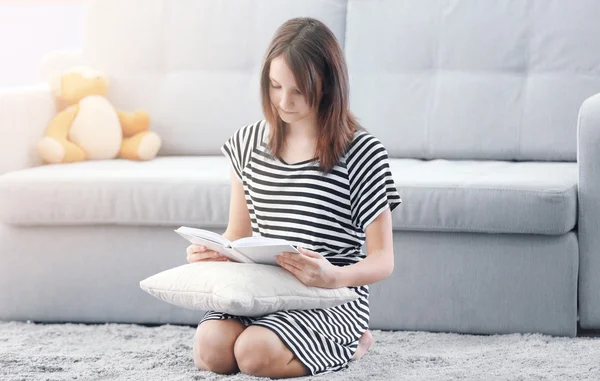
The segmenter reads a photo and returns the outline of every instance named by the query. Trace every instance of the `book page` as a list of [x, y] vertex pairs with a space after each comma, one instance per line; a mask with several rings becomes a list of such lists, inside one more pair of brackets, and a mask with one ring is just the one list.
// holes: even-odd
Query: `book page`
[[300, 255], [300, 254], [295, 247], [288, 243], [281, 244], [271, 243], [259, 246], [238, 246], [234, 243], [234, 249], [250, 259], [255, 263], [279, 266], [276, 260], [276, 256], [279, 255], [283, 252], [291, 252]]
[[[208, 250], [212, 250], [220, 253], [226, 256], [231, 260], [235, 262], [248, 263], [253, 263], [253, 261], [229, 246], [230, 245], [225, 246], [220, 243], [214, 242], [210, 239], [206, 239], [203, 233], [203, 236], [195, 235], [190, 235], [188, 229], [179, 228], [174, 231], [187, 240], [191, 243], [205, 246]], [[222, 237], [221, 238], [227, 242], [229, 241]], [[194, 230], [199, 230], [197, 229], [191, 229]]]
[[188, 227], [183, 226], [174, 231], [178, 233], [182, 233], [188, 236], [203, 238], [219, 244], [223, 246], [231, 246], [231, 242], [222, 236], [216, 233], [206, 230]]
[[233, 247], [252, 247], [259, 246], [280, 245], [291, 245], [291, 243], [283, 239], [270, 238], [259, 236], [253, 236], [251, 237], [245, 237], [232, 242], [231, 245]]

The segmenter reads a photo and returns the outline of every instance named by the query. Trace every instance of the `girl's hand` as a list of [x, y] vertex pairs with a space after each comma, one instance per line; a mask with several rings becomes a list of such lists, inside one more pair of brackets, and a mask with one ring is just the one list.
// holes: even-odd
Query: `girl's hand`
[[277, 257], [277, 262], [280, 266], [294, 275], [305, 285], [324, 288], [338, 288], [337, 281], [337, 273], [338, 267], [332, 264], [319, 253], [298, 247], [301, 254], [285, 252]]
[[190, 264], [191, 263], [203, 261], [230, 261], [227, 257], [213, 250], [209, 250], [204, 246], [193, 244], [186, 248], [187, 260]]

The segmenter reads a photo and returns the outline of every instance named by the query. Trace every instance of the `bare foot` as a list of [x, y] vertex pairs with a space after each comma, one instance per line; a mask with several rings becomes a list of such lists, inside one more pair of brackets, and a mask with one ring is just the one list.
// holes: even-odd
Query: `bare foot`
[[358, 360], [365, 354], [372, 344], [373, 342], [372, 334], [371, 334], [370, 330], [367, 330], [361, 337], [359, 340], [357, 349], [352, 359], [353, 361]]

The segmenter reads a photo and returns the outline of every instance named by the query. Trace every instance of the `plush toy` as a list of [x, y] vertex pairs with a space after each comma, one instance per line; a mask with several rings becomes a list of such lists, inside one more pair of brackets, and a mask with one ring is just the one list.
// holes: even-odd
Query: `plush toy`
[[107, 100], [108, 80], [103, 74], [89, 67], [81, 66], [68, 69], [55, 79], [51, 85], [60, 109], [64, 107], [49, 123], [44, 136], [36, 146], [37, 153], [47, 163], [67, 163], [88, 160], [112, 159], [118, 157], [131, 160], [152, 160], [157, 154], [161, 145], [161, 138], [154, 132], [148, 131], [150, 124], [150, 117], [146, 111], [141, 110], [131, 113], [119, 111]]

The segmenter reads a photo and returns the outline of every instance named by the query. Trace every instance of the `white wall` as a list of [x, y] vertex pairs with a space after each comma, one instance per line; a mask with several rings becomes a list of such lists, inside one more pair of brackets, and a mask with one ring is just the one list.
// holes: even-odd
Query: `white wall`
[[82, 5], [78, 2], [15, 1], [11, 2], [0, 1], [0, 87], [27, 85], [37, 82], [37, 74], [38, 66], [43, 56], [48, 52], [59, 49], [80, 49], [82, 41], [82, 22], [83, 14]]

